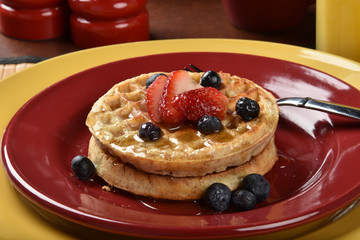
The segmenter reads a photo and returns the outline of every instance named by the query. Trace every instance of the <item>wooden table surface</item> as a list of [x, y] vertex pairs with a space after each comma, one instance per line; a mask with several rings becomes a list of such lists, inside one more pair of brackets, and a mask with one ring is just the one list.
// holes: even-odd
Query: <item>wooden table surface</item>
[[[150, 40], [171, 39], [196, 38], [221, 38], [244, 39], [267, 41], [283, 43], [310, 48], [315, 48], [315, 6], [311, 4], [303, 21], [295, 27], [284, 31], [269, 33], [259, 33], [240, 30], [230, 24], [227, 19], [220, 0], [148, 0], [147, 7], [149, 13], [150, 31]], [[0, 33], [0, 57], [36, 56], [43, 57], [52, 57], [79, 50], [71, 41], [70, 34], [56, 39], [40, 41], [27, 41], [10, 38]]]

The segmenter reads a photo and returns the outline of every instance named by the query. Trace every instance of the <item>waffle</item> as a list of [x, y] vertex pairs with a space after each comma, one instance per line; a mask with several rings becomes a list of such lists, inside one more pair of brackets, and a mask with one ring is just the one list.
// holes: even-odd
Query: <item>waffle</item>
[[[276, 100], [270, 93], [252, 81], [225, 73], [220, 72], [223, 82], [220, 89], [229, 99], [229, 109], [223, 121], [224, 129], [217, 133], [208, 135], [200, 134], [194, 126], [185, 124], [177, 129], [169, 129], [161, 125], [163, 136], [158, 140], [150, 142], [145, 142], [138, 137], [138, 129], [142, 123], [151, 121], [146, 109], [146, 89], [145, 85], [146, 79], [155, 73], [144, 74], [121, 82], [114, 86], [94, 104], [87, 118], [86, 123], [90, 131], [102, 146], [101, 147], [107, 149], [111, 155], [115, 156], [123, 163], [128, 163], [140, 170], [148, 173], [181, 177], [191, 177], [204, 176], [210, 173], [223, 171], [230, 167], [241, 165], [260, 153], [268, 145], [274, 134], [277, 125], [279, 112]], [[235, 104], [240, 97], [247, 97], [257, 101], [260, 107], [260, 115], [251, 121], [245, 122], [235, 113]], [[203, 73], [188, 73], [193, 80], [199, 82]]]
[[97, 170], [97, 174], [111, 186], [139, 195], [157, 199], [178, 200], [193, 200], [200, 199], [206, 190], [212, 183], [219, 182], [226, 184], [232, 191], [239, 188], [242, 180], [245, 176], [251, 173], [258, 173], [263, 175], [269, 171], [277, 160], [277, 154], [274, 142], [274, 138], [272, 138], [265, 148], [256, 156], [249, 161], [240, 166], [230, 168], [222, 172], [210, 174], [200, 177], [174, 177], [147, 173], [137, 169], [129, 164], [124, 164], [117, 158], [108, 153], [106, 149], [102, 149], [100, 144], [97, 143], [96, 139], [92, 137], [89, 144], [89, 157], [94, 164]]

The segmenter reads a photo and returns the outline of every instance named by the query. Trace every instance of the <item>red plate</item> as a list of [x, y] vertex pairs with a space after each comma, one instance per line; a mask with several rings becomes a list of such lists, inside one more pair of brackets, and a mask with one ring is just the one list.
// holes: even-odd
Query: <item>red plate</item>
[[74, 176], [70, 166], [71, 159], [78, 154], [86, 154], [90, 135], [84, 123], [88, 112], [95, 101], [117, 82], [146, 72], [159, 71], [170, 71], [182, 68], [192, 63], [206, 70], [224, 71], [251, 79], [274, 93], [277, 97], [306, 96], [360, 107], [359, 102], [353, 101], [360, 98], [360, 92], [338, 79], [308, 67], [286, 61], [250, 55], [225, 53], [203, 53], [173, 53], [147, 56], [118, 61], [96, 67], [69, 77], [53, 85], [34, 97], [23, 106], [12, 119], [4, 134], [2, 144], [2, 157], [4, 166], [14, 186], [28, 199], [41, 208], [68, 220], [90, 227], [116, 233], [149, 237], [186, 238], [219, 238], [248, 236], [276, 232], [308, 224], [320, 219], [329, 218], [358, 198], [360, 194], [359, 154], [360, 148], [360, 135], [359, 122], [315, 111], [290, 107], [280, 107], [280, 122], [275, 136], [280, 159], [271, 171], [266, 176], [272, 187], [270, 197], [251, 211], [236, 213], [213, 214], [197, 203], [189, 203], [158, 201], [137, 197], [118, 190], [111, 192], [101, 191], [102, 180], [96, 177], [91, 181], [80, 181]]

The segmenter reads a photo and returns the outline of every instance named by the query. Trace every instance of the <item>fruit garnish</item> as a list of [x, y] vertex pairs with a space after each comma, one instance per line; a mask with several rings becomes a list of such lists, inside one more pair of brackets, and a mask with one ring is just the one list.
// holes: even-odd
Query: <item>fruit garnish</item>
[[257, 117], [259, 117], [258, 116], [260, 112], [260, 108], [257, 102], [253, 100], [246, 97], [243, 97], [238, 100], [235, 107], [236, 112], [243, 120], [248, 121], [249, 121]]
[[232, 196], [232, 204], [237, 211], [245, 211], [254, 209], [257, 203], [257, 201], [255, 196], [252, 192], [245, 190], [242, 189], [235, 191]]
[[154, 124], [150, 122], [146, 122], [141, 125], [139, 129], [139, 137], [144, 140], [147, 141], [154, 141], [160, 138], [161, 136], [161, 131], [160, 127], [159, 127]]
[[167, 76], [165, 75], [159, 75], [152, 83], [148, 88], [147, 90], [146, 99], [146, 104], [148, 113], [150, 117], [154, 122], [158, 123], [162, 121], [162, 116], [160, 112], [159, 107], [160, 101], [164, 90], [165, 84], [167, 80]]
[[217, 89], [220, 89], [222, 83], [222, 79], [218, 73], [214, 71], [206, 71], [202, 76], [200, 80], [200, 85], [202, 85], [204, 87], [213, 87]]
[[148, 89], [148, 88], [156, 79], [157, 78], [161, 75], [165, 76], [166, 77], [168, 76], [162, 73], [156, 73], [152, 75], [146, 80], [146, 89]]
[[248, 175], [244, 178], [242, 182], [241, 189], [243, 189], [253, 193], [254, 194], [256, 198], [258, 203], [263, 201], [266, 200], [269, 195], [270, 191], [270, 183], [260, 174], [254, 173]]
[[195, 89], [176, 95], [173, 101], [173, 106], [184, 114], [187, 119], [191, 121], [199, 121], [199, 119], [205, 115], [210, 115], [222, 119], [225, 117], [228, 106], [228, 100], [226, 96], [218, 90], [212, 87], [201, 88]]
[[214, 183], [208, 187], [203, 197], [203, 200], [205, 204], [214, 210], [220, 212], [227, 210], [229, 207], [231, 200], [232, 193], [229, 187], [222, 183]]
[[204, 115], [206, 116], [201, 117], [199, 121], [198, 120], [197, 128], [200, 132], [205, 134], [209, 134], [213, 133], [218, 132], [224, 128], [220, 119], [214, 116], [208, 115]]
[[96, 171], [95, 167], [91, 161], [91, 160], [86, 157], [82, 155], [77, 155], [72, 159], [71, 164], [72, 169], [74, 172], [76, 177], [80, 180], [85, 180], [89, 179], [94, 175]]
[[236, 211], [245, 211], [254, 209], [257, 203], [259, 203], [267, 199], [269, 195], [270, 191], [270, 184], [261, 174], [253, 173], [246, 176], [245, 177], [242, 182], [240, 188], [232, 192], [229, 187], [222, 183], [218, 182], [211, 185], [207, 188], [202, 198], [205, 204], [209, 207], [218, 212], [226, 211], [229, 207], [233, 206]]
[[186, 71], [182, 70], [178, 70], [171, 73], [166, 82], [165, 85], [160, 102], [160, 106], [159, 107], [163, 122], [167, 125], [173, 126], [177, 126], [181, 123], [186, 119], [183, 113], [179, 109], [174, 108], [172, 98], [178, 94], [201, 87], [190, 77]]

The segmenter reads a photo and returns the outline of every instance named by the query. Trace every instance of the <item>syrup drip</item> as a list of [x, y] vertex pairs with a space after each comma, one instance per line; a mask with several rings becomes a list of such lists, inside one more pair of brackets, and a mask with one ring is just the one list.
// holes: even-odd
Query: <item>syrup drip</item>
[[[279, 159], [275, 164], [271, 171], [266, 174], [265, 177], [269, 182], [271, 186], [271, 190], [268, 199], [263, 202], [256, 205], [256, 208], [260, 208], [272, 204], [290, 197], [300, 191], [304, 185], [311, 176], [311, 172], [302, 167], [300, 162], [281, 154], [278, 154]], [[202, 200], [190, 201], [157, 200], [150, 198], [138, 196], [131, 194], [119, 189], [111, 188], [111, 194], [119, 194], [120, 196], [113, 204], [121, 206], [125, 203], [125, 205], [131, 208], [140, 209], [144, 212], [169, 215], [194, 216], [199, 216], [214, 215], [216, 213], [203, 204]], [[93, 184], [97, 182], [97, 183], [102, 186], [106, 183], [101, 179], [95, 178]], [[231, 208], [223, 213], [232, 213], [236, 211]]]
[[[271, 187], [271, 191], [268, 199], [261, 203], [257, 204], [256, 208], [263, 207], [285, 199], [297, 192], [306, 181], [301, 174], [294, 173], [294, 167], [298, 164], [295, 160], [283, 155], [278, 154], [279, 159], [274, 166], [272, 170], [265, 175], [265, 177], [270, 183]], [[212, 210], [206, 207], [201, 200], [192, 201], [186, 202], [176, 201], [156, 200], [144, 197], [139, 197], [135, 196], [136, 200], [145, 207], [149, 211], [173, 215], [186, 215], [190, 216], [215, 214]], [[228, 213], [234, 212], [234, 209], [230, 209], [225, 212]]]

